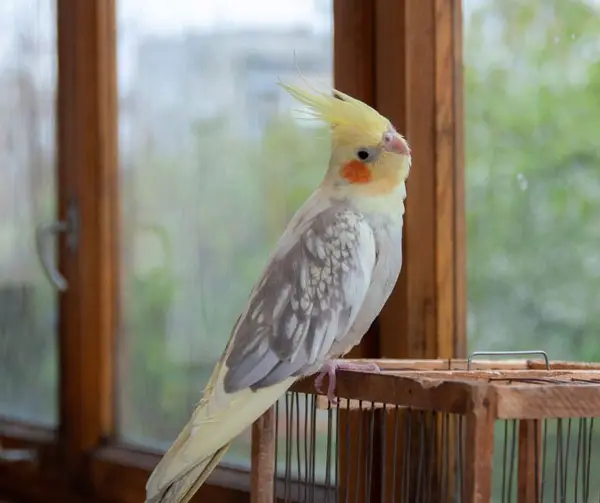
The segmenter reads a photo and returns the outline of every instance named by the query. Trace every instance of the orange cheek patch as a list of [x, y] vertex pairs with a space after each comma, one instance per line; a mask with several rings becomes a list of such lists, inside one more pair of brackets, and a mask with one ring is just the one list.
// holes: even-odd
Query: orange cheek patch
[[372, 179], [372, 174], [369, 168], [363, 163], [357, 160], [352, 160], [341, 167], [340, 171], [340, 175], [350, 183], [360, 184], [369, 183]]

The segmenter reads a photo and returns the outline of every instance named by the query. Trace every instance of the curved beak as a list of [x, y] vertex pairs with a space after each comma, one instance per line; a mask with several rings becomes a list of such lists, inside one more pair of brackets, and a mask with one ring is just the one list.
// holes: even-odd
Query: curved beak
[[384, 135], [383, 142], [384, 149], [390, 152], [401, 155], [408, 156], [410, 155], [410, 149], [407, 142], [401, 135], [394, 131], [390, 131]]

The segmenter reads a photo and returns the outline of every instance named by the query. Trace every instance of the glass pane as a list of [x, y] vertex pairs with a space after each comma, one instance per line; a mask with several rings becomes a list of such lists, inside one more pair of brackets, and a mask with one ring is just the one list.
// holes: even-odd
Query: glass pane
[[[329, 140], [325, 129], [295, 119], [289, 111], [297, 105], [277, 86], [278, 78], [295, 81], [299, 70], [311, 81], [332, 85], [332, 1], [208, 0], [199, 8], [196, 0], [151, 1], [123, 0], [119, 1], [119, 61], [122, 210], [122, 324], [120, 332], [118, 403], [120, 437], [129, 442], [166, 448], [186, 422], [200, 396], [236, 320], [275, 243], [294, 212], [320, 181], [328, 162]], [[248, 431], [230, 451], [229, 461], [246, 460], [250, 440]]]
[[598, 118], [600, 114], [600, 4], [594, 0], [466, 0], [464, 31], [466, 104], [469, 331], [471, 349], [544, 349], [552, 359], [600, 360], [600, 199], [600, 151]]
[[[465, 0], [464, 34], [467, 172], [469, 343], [471, 349], [517, 350], [545, 349], [551, 359], [600, 361], [600, 189], [600, 124], [600, 3], [596, 0]], [[542, 462], [547, 474], [563, 470], [558, 448], [565, 445], [557, 425], [544, 427], [543, 452], [551, 453]], [[494, 501], [504, 500], [501, 476], [494, 479]], [[565, 477], [564, 494], [577, 494], [572, 476]], [[494, 464], [501, 467], [503, 448], [496, 443]], [[574, 447], [569, 461], [567, 448], [564, 464], [576, 465]], [[590, 431], [590, 442], [598, 446], [600, 434]], [[597, 495], [599, 486], [593, 479], [590, 494]], [[546, 493], [552, 493], [552, 484], [546, 484]]]
[[55, 143], [54, 139], [56, 74], [55, 2], [51, 0], [3, 0], [0, 4], [0, 332], [0, 416], [43, 425], [54, 425], [57, 421], [57, 296], [42, 271], [36, 254], [35, 231], [36, 225], [56, 219]]

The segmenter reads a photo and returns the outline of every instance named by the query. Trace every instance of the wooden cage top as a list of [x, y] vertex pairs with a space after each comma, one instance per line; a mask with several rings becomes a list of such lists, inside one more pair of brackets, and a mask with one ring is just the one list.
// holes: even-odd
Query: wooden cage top
[[[485, 361], [447, 360], [360, 360], [377, 363], [383, 372], [377, 373], [350, 371], [337, 371], [336, 392], [342, 408], [403, 407], [463, 415], [486, 413], [497, 419], [526, 419], [600, 417], [600, 364], [564, 362], [550, 362], [549, 369], [543, 361]], [[307, 378], [295, 384], [291, 391], [315, 394], [314, 378]], [[329, 407], [326, 397], [319, 397], [319, 407]]]

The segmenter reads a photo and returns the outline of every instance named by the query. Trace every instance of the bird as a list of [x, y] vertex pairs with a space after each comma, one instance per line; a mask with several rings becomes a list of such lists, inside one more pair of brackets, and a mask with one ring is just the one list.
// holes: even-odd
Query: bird
[[405, 137], [399, 133], [389, 120], [368, 104], [336, 89], [318, 90], [306, 83], [299, 85], [278, 81], [279, 85], [301, 105], [306, 118], [320, 121], [328, 126], [331, 138], [331, 154], [322, 181], [291, 219], [280, 237], [232, 330], [227, 344], [190, 419], [150, 475], [146, 485], [146, 503], [187, 503], [208, 478], [234, 439], [278, 401], [296, 380], [316, 374], [315, 386], [320, 390], [325, 374], [328, 378], [327, 397], [335, 402], [335, 372], [341, 369], [379, 371], [375, 364], [343, 361], [342, 357], [358, 344], [387, 301], [400, 274], [402, 263], [402, 238], [407, 182], [411, 167], [411, 150]]

